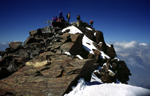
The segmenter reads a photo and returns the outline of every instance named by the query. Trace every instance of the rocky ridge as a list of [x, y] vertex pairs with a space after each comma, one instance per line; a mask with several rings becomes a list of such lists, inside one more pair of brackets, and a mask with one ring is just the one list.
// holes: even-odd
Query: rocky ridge
[[[71, 24], [64, 22], [53, 22], [53, 27], [46, 27], [31, 31], [29, 31], [29, 36], [24, 43], [22, 42], [12, 42], [9, 44], [9, 48], [6, 48], [6, 51], [0, 51], [0, 55], [3, 57], [0, 60], [0, 95], [20, 96], [21, 95], [25, 96], [29, 95], [36, 96], [61, 96], [73, 89], [71, 87], [77, 84], [78, 79], [83, 78], [87, 81], [91, 81], [91, 74], [93, 73], [99, 78], [100, 78], [103, 83], [109, 83], [116, 82], [117, 78], [121, 82], [126, 84], [129, 79], [129, 75], [131, 75], [130, 71], [126, 65], [124, 61], [114, 58], [117, 56], [113, 45], [109, 45], [105, 43], [104, 38], [102, 32], [90, 27], [86, 22], [80, 20]], [[92, 43], [96, 48], [91, 50], [93, 53], [89, 52], [83, 44], [83, 40], [84, 36], [93, 41]], [[72, 31], [77, 31], [79, 30], [83, 33], [78, 32], [74, 34], [69, 33]], [[78, 30], [74, 30], [67, 28], [72, 26]], [[94, 71], [100, 66], [102, 68], [98, 71]], [[108, 56], [102, 57], [103, 52]]]

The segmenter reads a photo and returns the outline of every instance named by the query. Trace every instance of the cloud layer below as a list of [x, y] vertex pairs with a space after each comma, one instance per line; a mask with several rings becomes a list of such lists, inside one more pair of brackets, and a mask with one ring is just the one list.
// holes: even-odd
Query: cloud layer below
[[150, 81], [149, 83], [150, 79], [150, 74], [149, 76], [150, 72], [149, 70], [150, 68], [150, 44], [141, 43], [134, 41], [130, 41], [132, 42], [117, 42], [113, 43], [115, 49], [117, 54], [117, 58], [121, 60], [124, 60], [129, 68], [132, 74], [132, 76], [130, 76], [129, 84], [130, 84], [143, 87], [148, 88], [150, 89]]

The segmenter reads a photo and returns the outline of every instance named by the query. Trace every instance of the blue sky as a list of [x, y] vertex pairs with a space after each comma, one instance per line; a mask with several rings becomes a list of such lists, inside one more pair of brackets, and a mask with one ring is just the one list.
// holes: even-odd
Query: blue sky
[[4, 0], [0, 0], [0, 43], [15, 41], [20, 41], [24, 42], [29, 35], [29, 31], [34, 30], [47, 26], [44, 22], [48, 20], [49, 19], [51, 20], [54, 16], [58, 16], [59, 11], [60, 9], [63, 13], [64, 17], [66, 17], [66, 15], [69, 11], [71, 14], [71, 22], [76, 21], [76, 16], [80, 14], [82, 20], [89, 23], [90, 19], [94, 21], [94, 28], [103, 32], [104, 34], [105, 41], [108, 43], [115, 42], [119, 42], [128, 41], [126, 42], [135, 41], [145, 43], [150, 43], [150, 38], [149, 40], [150, 32], [150, 0], [56, 0]]

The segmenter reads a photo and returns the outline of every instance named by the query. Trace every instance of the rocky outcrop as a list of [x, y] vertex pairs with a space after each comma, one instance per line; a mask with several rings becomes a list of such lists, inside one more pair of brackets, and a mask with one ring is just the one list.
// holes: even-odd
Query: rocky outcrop
[[[72, 23], [73, 25], [80, 29], [83, 33], [70, 34], [70, 29], [66, 30], [62, 34], [62, 29], [70, 25], [69, 23], [63, 22], [54, 22], [52, 27], [46, 27], [28, 32], [30, 36], [26, 39], [24, 43], [20, 42], [12, 42], [9, 44], [9, 48], [6, 48], [6, 51], [1, 51], [0, 54], [2, 57], [0, 60], [0, 95], [18, 95], [16, 96], [25, 95], [29, 95], [38, 96], [36, 95], [45, 96], [45, 95], [52, 96], [61, 96], [66, 93], [67, 93], [73, 89], [71, 87], [77, 84], [78, 79], [83, 78], [87, 81], [90, 81], [93, 71], [95, 75], [101, 79], [103, 83], [107, 83], [116, 82], [116, 79], [123, 83], [127, 83], [129, 79], [129, 75], [131, 75], [130, 71], [126, 65], [124, 61], [118, 61], [117, 59], [113, 59], [117, 56], [114, 49], [113, 45], [107, 46], [104, 40], [103, 34], [101, 31], [97, 31], [89, 26], [88, 23], [80, 21]], [[93, 41], [93, 45], [98, 49], [92, 49], [93, 54], [88, 51], [83, 47], [82, 40], [85, 34], [89, 39]], [[105, 53], [111, 58], [102, 58], [101, 55]], [[103, 67], [98, 72], [94, 72], [99, 66]], [[84, 59], [78, 58], [79, 55]], [[72, 55], [66, 55], [70, 53]], [[86, 28], [90, 28], [90, 30]], [[96, 35], [94, 35], [95, 33], [96, 31]]]
[[[15, 95], [31, 95], [35, 96], [37, 95], [44, 96], [50, 94], [53, 96], [60, 96], [65, 93], [68, 93], [71, 89], [71, 87], [76, 85], [78, 79], [81, 78], [85, 78], [85, 80], [89, 80], [92, 72], [99, 66], [95, 64], [94, 64], [93, 60], [88, 59], [80, 60], [72, 59], [72, 58], [65, 55], [50, 54], [44, 53], [46, 54], [41, 57], [38, 59], [43, 59], [43, 57], [47, 58], [47, 60], [43, 60], [39, 62], [38, 60], [26, 62], [26, 66], [23, 67], [13, 74], [7, 78], [4, 79], [0, 81], [0, 88], [3, 90], [7, 90], [7, 92], [15, 93]], [[44, 64], [42, 63], [43, 61], [44, 63]], [[30, 62], [31, 64], [28, 63]]]

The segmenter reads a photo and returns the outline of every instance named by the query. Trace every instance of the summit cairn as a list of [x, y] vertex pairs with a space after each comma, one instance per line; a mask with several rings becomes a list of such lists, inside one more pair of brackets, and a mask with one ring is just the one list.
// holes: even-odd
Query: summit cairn
[[[102, 32], [90, 27], [91, 26], [87, 23], [80, 20], [78, 22], [74, 22], [70, 24], [66, 22], [53, 22], [51, 27], [48, 26], [43, 28], [40, 28], [36, 30], [29, 31], [29, 37], [23, 42], [12, 42], [9, 44], [9, 48], [6, 48], [6, 51], [0, 51], [1, 58], [0, 61], [0, 95], [10, 95], [15, 96], [13, 95], [21, 96], [19, 95], [48, 96], [61, 96], [68, 93], [72, 90], [72, 86], [76, 86], [77, 83], [80, 78], [84, 78], [85, 81], [92, 82], [95, 80], [92, 76], [93, 73], [98, 79], [102, 79], [100, 83], [110, 83], [119, 81], [126, 84], [129, 79], [129, 75], [131, 75], [130, 71], [124, 61], [114, 58], [117, 56], [113, 45], [109, 45], [105, 43], [104, 38]], [[97, 68], [102, 67], [99, 69]]]

